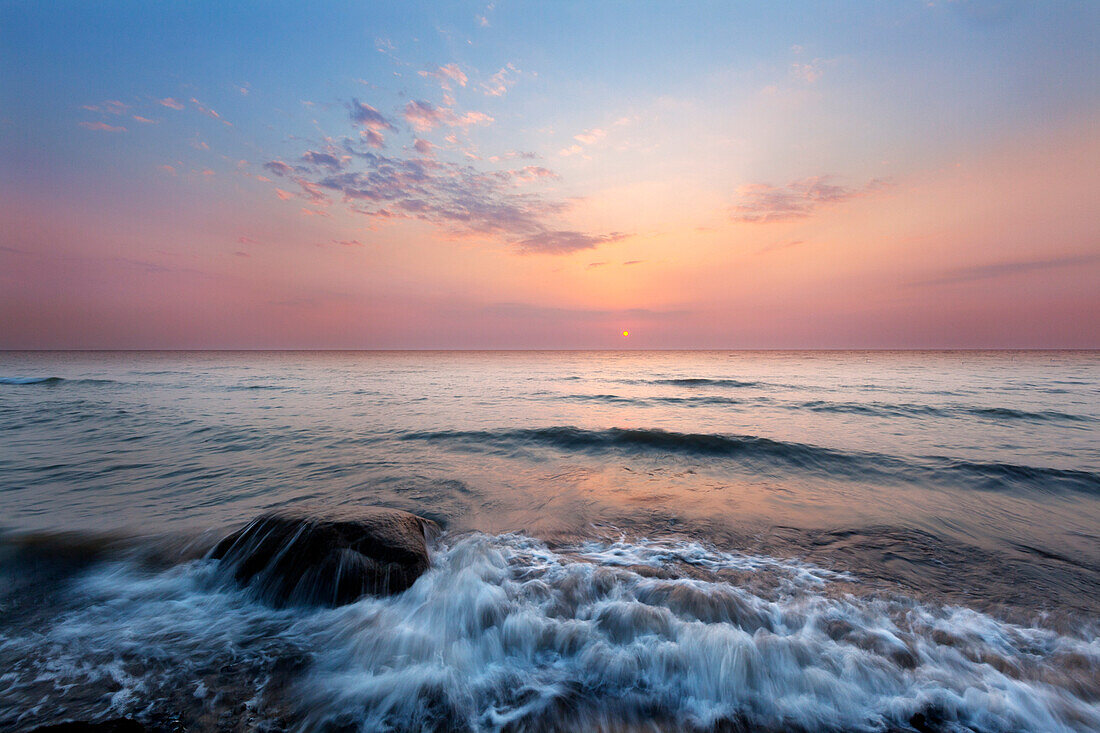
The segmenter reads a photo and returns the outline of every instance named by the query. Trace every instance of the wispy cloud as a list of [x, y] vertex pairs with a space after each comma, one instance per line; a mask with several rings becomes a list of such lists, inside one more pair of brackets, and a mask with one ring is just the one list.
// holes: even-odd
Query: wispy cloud
[[539, 180], [540, 179], [556, 179], [560, 177], [551, 170], [541, 166], [529, 165], [517, 170], [510, 171], [510, 174], [516, 183], [525, 183]]
[[436, 127], [441, 126], [465, 128], [474, 125], [490, 124], [494, 121], [492, 117], [481, 112], [472, 111], [459, 115], [449, 108], [443, 107], [437, 107], [428, 102], [421, 100], [412, 100], [405, 106], [403, 115], [405, 120], [418, 132], [427, 132]]
[[773, 243], [762, 248], [757, 251], [757, 255], [761, 255], [772, 252], [795, 247], [804, 244], [804, 240], [792, 240], [790, 241], [782, 241]]
[[489, 80], [482, 84], [482, 89], [487, 96], [503, 96], [516, 82], [520, 70], [511, 63], [509, 63], [491, 76]]
[[158, 100], [159, 104], [165, 107], [179, 111], [184, 109], [184, 104], [178, 100], [171, 97], [167, 97], [162, 99]]
[[606, 131], [599, 128], [593, 128], [582, 133], [575, 135], [574, 139], [583, 144], [588, 145], [593, 144], [606, 136]]
[[310, 150], [303, 154], [302, 160], [309, 164], [326, 167], [332, 170], [339, 170], [343, 162], [332, 154]]
[[452, 84], [456, 84], [460, 87], [465, 87], [468, 81], [468, 77], [457, 64], [451, 63], [444, 66], [440, 66], [433, 70], [423, 70], [418, 72], [421, 76], [434, 79], [439, 82], [442, 88], [446, 90], [452, 90]]
[[516, 242], [516, 246], [520, 252], [530, 254], [534, 253], [545, 254], [566, 254], [582, 250], [595, 248], [599, 245], [624, 239], [630, 235], [624, 233], [614, 232], [609, 234], [595, 235], [577, 231], [558, 230], [543, 232]]
[[826, 68], [836, 63], [836, 59], [828, 59], [816, 58], [811, 61], [806, 63], [792, 63], [790, 69], [791, 76], [808, 84], [813, 84], [820, 80], [823, 75]]
[[764, 183], [755, 183], [742, 186], [737, 189], [738, 202], [730, 207], [730, 216], [733, 221], [745, 223], [770, 223], [791, 221], [808, 217], [818, 208], [839, 203], [883, 189], [887, 185], [882, 179], [873, 179], [862, 187], [854, 188], [831, 183], [831, 176], [815, 176], [791, 182], [783, 186], [775, 186]]
[[192, 97], [190, 100], [199, 112], [211, 118], [219, 121], [228, 126], [232, 126], [232, 123], [229, 122], [221, 117], [219, 113], [199, 102], [196, 98]]
[[358, 99], [353, 99], [351, 104], [350, 113], [350, 118], [356, 124], [366, 128], [379, 131], [393, 129], [393, 125], [376, 109], [370, 105], [359, 101]]
[[[602, 128], [592, 128], [572, 136], [576, 143], [568, 146], [560, 150], [558, 154], [562, 157], [567, 157], [575, 155], [581, 155], [586, 158], [589, 156], [583, 156], [585, 151], [585, 147], [594, 145], [604, 139], [607, 135], [607, 130]], [[627, 124], [621, 120], [615, 123], [616, 125]], [[628, 121], [627, 117], [622, 119]]]
[[90, 122], [85, 121], [78, 123], [80, 126], [90, 130], [105, 132], [112, 132], [116, 133], [121, 132], [125, 132], [126, 128], [122, 126], [115, 126], [100, 122]]
[[1034, 272], [1074, 266], [1080, 266], [1100, 263], [1100, 253], [1089, 253], [1050, 258], [996, 262], [983, 265], [952, 269], [926, 279], [910, 282], [910, 286], [928, 286], [945, 285], [1026, 274]]
[[367, 145], [376, 149], [381, 149], [385, 146], [384, 132], [395, 129], [391, 122], [376, 109], [370, 105], [361, 102], [357, 99], [353, 99], [350, 106], [350, 119], [360, 128], [360, 136]]
[[131, 106], [117, 100], [109, 100], [98, 105], [88, 104], [81, 106], [84, 110], [106, 114], [119, 115], [126, 114]]

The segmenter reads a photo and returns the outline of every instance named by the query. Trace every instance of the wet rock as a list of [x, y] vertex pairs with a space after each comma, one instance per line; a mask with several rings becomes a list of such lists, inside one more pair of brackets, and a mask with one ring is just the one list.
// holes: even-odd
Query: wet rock
[[377, 507], [364, 507], [332, 513], [278, 512], [264, 515], [219, 542], [211, 552], [211, 557], [220, 559], [239, 582], [252, 584], [267, 601], [277, 604], [337, 606], [352, 602], [365, 595], [389, 595], [406, 590], [430, 565], [426, 539], [439, 531], [434, 522], [403, 511]]
[[34, 728], [30, 733], [145, 733], [162, 730], [159, 728], [150, 728], [134, 720], [126, 718], [121, 718], [98, 722], [74, 721]]

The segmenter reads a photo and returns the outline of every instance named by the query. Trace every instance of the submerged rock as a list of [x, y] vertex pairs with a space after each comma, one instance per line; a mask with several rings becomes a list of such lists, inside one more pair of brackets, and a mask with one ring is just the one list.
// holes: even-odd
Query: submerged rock
[[341, 605], [353, 602], [365, 595], [387, 595], [405, 591], [430, 565], [426, 538], [439, 530], [434, 522], [403, 511], [377, 507], [363, 507], [332, 514], [283, 511], [261, 516], [217, 544], [210, 554], [232, 569], [235, 578], [241, 583], [252, 583], [268, 601], [276, 604]]

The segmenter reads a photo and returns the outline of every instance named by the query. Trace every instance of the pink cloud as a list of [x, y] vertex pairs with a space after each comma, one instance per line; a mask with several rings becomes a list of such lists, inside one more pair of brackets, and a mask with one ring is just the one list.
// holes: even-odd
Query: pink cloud
[[392, 124], [376, 109], [370, 105], [359, 101], [358, 99], [352, 99], [350, 116], [353, 122], [368, 129], [377, 131], [381, 131], [393, 128]]
[[264, 164], [264, 168], [269, 170], [279, 176], [289, 176], [294, 172], [294, 168], [281, 160], [275, 160]]
[[384, 148], [384, 136], [380, 132], [370, 129], [360, 131], [360, 135], [366, 144], [373, 148], [378, 149]]
[[217, 120], [229, 126], [233, 125], [222, 118], [216, 111], [205, 106], [196, 99], [193, 96], [190, 100], [202, 114]]
[[816, 58], [808, 63], [793, 63], [790, 70], [792, 76], [809, 84], [817, 82], [822, 76], [824, 72], [824, 68], [835, 63], [837, 59], [826, 59]]
[[591, 145], [606, 136], [606, 131], [599, 128], [593, 128], [582, 133], [575, 135], [574, 139], [583, 144], [587, 145]]
[[815, 176], [791, 182], [783, 186], [775, 186], [764, 183], [748, 184], [737, 188], [738, 202], [729, 208], [732, 221], [744, 223], [770, 223], [790, 221], [805, 218], [821, 207], [839, 203], [875, 192], [887, 187], [887, 183], [879, 179], [874, 179], [858, 189], [831, 183], [831, 176]]
[[353, 98], [350, 110], [350, 118], [355, 124], [361, 127], [360, 134], [366, 144], [373, 148], [380, 149], [384, 148], [384, 131], [394, 129], [392, 124], [376, 109], [370, 105]]
[[516, 81], [515, 75], [520, 72], [513, 64], [509, 63], [492, 76], [488, 81], [482, 85], [484, 92], [487, 96], [503, 96]]
[[595, 248], [602, 244], [618, 241], [626, 238], [631, 235], [619, 232], [600, 235], [594, 235], [576, 231], [559, 231], [544, 231], [515, 243], [518, 250], [525, 254], [567, 254], [582, 250]]
[[556, 173], [544, 167], [540, 166], [529, 165], [512, 172], [513, 179], [519, 182], [524, 183], [534, 181], [540, 179], [555, 179], [559, 177]]
[[130, 109], [129, 105], [117, 100], [109, 100], [99, 105], [83, 105], [82, 108], [88, 111], [117, 115], [123, 115]]
[[418, 73], [422, 76], [434, 78], [441, 84], [444, 89], [451, 89], [450, 84], [454, 83], [461, 87], [466, 87], [468, 80], [467, 76], [455, 63], [451, 63], [444, 66], [437, 67], [434, 71], [427, 71], [423, 70]]
[[434, 106], [428, 102], [420, 100], [409, 101], [404, 110], [404, 119], [419, 132], [428, 131], [438, 126], [442, 126], [466, 128], [472, 125], [490, 124], [494, 121], [492, 117], [480, 112], [468, 112], [460, 116], [448, 108]]
[[163, 106], [176, 110], [183, 110], [185, 105], [181, 102], [171, 97], [168, 97], [158, 100], [158, 103]]
[[80, 126], [90, 130], [106, 132], [125, 132], [127, 128], [120, 126], [114, 126], [101, 122], [79, 122]]

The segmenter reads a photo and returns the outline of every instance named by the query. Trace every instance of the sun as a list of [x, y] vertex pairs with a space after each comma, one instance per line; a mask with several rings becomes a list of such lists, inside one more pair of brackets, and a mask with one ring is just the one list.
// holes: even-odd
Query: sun
[[629, 335], [629, 331], [624, 330], [622, 333], [623, 338], [624, 337], [628, 337]]

